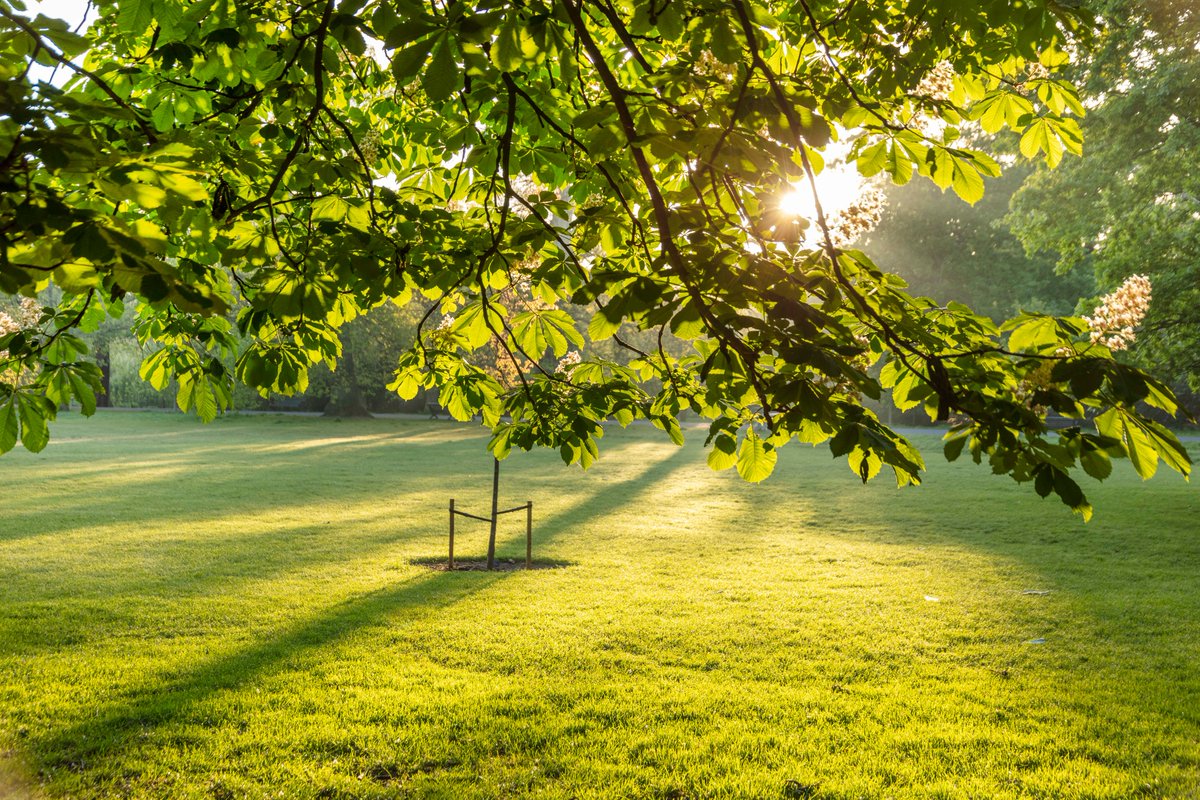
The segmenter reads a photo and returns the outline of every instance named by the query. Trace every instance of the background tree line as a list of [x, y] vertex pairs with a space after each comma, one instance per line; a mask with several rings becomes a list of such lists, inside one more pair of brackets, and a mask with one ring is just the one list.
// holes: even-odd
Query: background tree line
[[[973, 208], [925, 182], [888, 187], [888, 208], [879, 227], [869, 235], [863, 246], [876, 257], [887, 257], [915, 294], [964, 303], [998, 321], [1022, 309], [1053, 314], [1090, 314], [1098, 299], [1136, 273], [1150, 277], [1154, 294], [1143, 329], [1124, 358], [1171, 382], [1185, 406], [1197, 413], [1200, 383], [1200, 171], [1194, 167], [1200, 151], [1200, 6], [1188, 0], [1109, 0], [1095, 6], [1105, 24], [1095, 49], [1072, 69], [1089, 111], [1082, 121], [1086, 145], [1083, 157], [1066, 159], [1055, 169], [1013, 163]], [[991, 145], [1016, 155], [1017, 138], [1008, 133]], [[924, 423], [924, 414], [909, 412], [905, 421]]]

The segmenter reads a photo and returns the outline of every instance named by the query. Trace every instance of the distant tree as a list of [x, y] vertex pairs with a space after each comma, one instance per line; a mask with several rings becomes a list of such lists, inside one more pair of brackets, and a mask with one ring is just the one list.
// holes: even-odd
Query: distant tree
[[1101, 291], [1110, 291], [1133, 274], [1146, 274], [1153, 284], [1153, 298], [1142, 334], [1133, 346], [1132, 355], [1161, 374], [1188, 381], [1194, 389], [1200, 388], [1200, 171], [1196, 167], [1200, 146], [1200, 9], [1192, 0], [1109, 0], [1099, 5], [1105, 26], [1096, 45], [1079, 64], [1074, 73], [1090, 111], [1082, 123], [1088, 144], [1084, 158], [1063, 164], [1060, 170], [1038, 170], [1015, 196], [1010, 223], [1029, 250], [1053, 253], [1062, 272], [1093, 275]]
[[333, 416], [365, 416], [372, 410], [383, 410], [396, 396], [386, 388], [394, 376], [395, 366], [400, 356], [413, 346], [421, 311], [414, 303], [403, 307], [388, 303], [372, 309], [345, 324], [340, 331], [342, 356], [335, 369], [320, 363], [311, 372], [306, 394], [311, 403]]
[[1056, 260], [1051, 254], [1027, 254], [1020, 240], [1009, 230], [1005, 221], [1011, 197], [1030, 171], [1019, 164], [991, 183], [987, 195], [973, 207], [925, 182], [887, 188], [888, 203], [881, 222], [862, 242], [863, 249], [878, 261], [887, 261], [909, 285], [910, 293], [929, 296], [940, 304], [953, 301], [965, 304], [999, 322], [1024, 310], [1059, 315], [1073, 314], [1080, 298], [1095, 295], [1091, 276], [1086, 271], [1060, 275], [1055, 270]]

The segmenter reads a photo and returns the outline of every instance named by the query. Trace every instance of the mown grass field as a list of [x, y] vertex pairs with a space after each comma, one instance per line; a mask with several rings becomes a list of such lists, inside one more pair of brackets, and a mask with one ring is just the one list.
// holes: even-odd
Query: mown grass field
[[[0, 457], [0, 794], [16, 797], [257, 798], [1200, 798], [1200, 547], [1196, 488], [1167, 473], [1144, 485], [1126, 470], [1092, 492], [1097, 518], [1085, 526], [1064, 507], [969, 464], [941, 464], [933, 437], [926, 486], [898, 492], [883, 479], [865, 488], [823, 449], [786, 448], [776, 475], [758, 487], [706, 469], [699, 430], [681, 450], [650, 429], [612, 430], [603, 460], [587, 474], [562, 467], [555, 453], [515, 454], [502, 467], [502, 505], [535, 502], [535, 557], [569, 566], [528, 572], [436, 572], [412, 561], [444, 554], [448, 498], [477, 513], [487, 508], [491, 463], [474, 428], [438, 422], [233, 417], [205, 426], [174, 414], [111, 414], [60, 423], [46, 452]], [[523, 520], [512, 514], [502, 528], [502, 557], [523, 556]], [[483, 554], [483, 525], [460, 525], [459, 554]]]

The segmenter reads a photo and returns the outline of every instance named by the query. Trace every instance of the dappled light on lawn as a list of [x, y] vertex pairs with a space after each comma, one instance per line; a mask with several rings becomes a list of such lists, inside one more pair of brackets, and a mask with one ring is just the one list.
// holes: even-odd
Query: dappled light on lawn
[[[585, 477], [550, 453], [515, 454], [503, 464], [504, 491], [535, 501], [534, 553], [557, 569], [496, 573], [431, 571], [422, 560], [445, 557], [447, 496], [483, 508], [491, 494], [486, 437], [469, 427], [430, 422], [239, 417], [203, 429], [179, 415], [105, 415], [88, 421], [66, 419], [60, 442], [37, 457], [18, 452], [0, 462], [0, 480], [56, 486], [0, 522], [0, 743], [52, 797], [101, 797], [117, 784], [134, 796], [453, 796], [587, 796], [601, 785], [609, 795], [778, 797], [790, 781], [821, 787], [816, 797], [1019, 798], [1035, 795], [1124, 799], [1149, 782], [1170, 798], [1194, 784], [1198, 645], [1178, 621], [1200, 617], [1200, 551], [1187, 523], [1194, 487], [1114, 475], [1099, 494], [1103, 510], [1086, 527], [1056, 507], [962, 465], [937, 465], [919, 490], [866, 485], [819, 450], [785, 451], [772, 478], [756, 486], [708, 469], [696, 430], [682, 449], [659, 441], [648, 428], [610, 429], [603, 457]], [[524, 526], [516, 523], [499, 532], [497, 559], [524, 559]], [[464, 527], [457, 542], [468, 560], [485, 553], [488, 527]], [[59, 482], [79, 462], [105, 469]], [[155, 462], [175, 470], [154, 478]]]

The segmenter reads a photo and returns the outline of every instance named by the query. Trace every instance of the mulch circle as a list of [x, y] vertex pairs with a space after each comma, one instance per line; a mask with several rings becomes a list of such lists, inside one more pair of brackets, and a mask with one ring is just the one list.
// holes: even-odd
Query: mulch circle
[[[487, 572], [487, 560], [456, 559], [453, 571], [474, 571]], [[524, 560], [498, 559], [494, 563], [493, 572], [500, 572], [525, 571], [526, 567]], [[445, 559], [434, 560], [430, 559], [414, 559], [409, 562], [417, 566], [421, 566], [434, 571], [445, 572], [451, 571]], [[570, 566], [570, 562], [556, 561], [534, 560], [530, 566], [530, 570], [543, 570], [560, 569]]]

